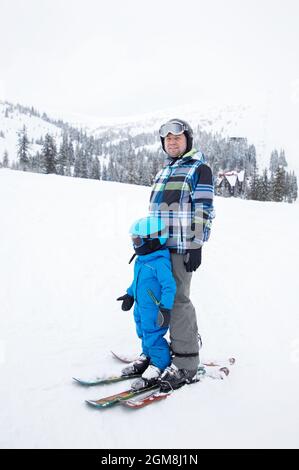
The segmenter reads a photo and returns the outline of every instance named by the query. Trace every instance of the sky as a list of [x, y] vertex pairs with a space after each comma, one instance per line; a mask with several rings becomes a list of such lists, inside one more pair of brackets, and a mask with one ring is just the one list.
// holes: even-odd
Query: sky
[[297, 113], [299, 106], [299, 32], [297, 25], [299, 6], [297, 0], [225, 0], [187, 0], [183, 1], [173, 0], [138, 0], [108, 0], [0, 0], [1, 23], [0, 34], [0, 99], [34, 106], [39, 110], [108, 118], [141, 114], [194, 103], [223, 104], [255, 102], [270, 97], [278, 102], [278, 106], [294, 108]]

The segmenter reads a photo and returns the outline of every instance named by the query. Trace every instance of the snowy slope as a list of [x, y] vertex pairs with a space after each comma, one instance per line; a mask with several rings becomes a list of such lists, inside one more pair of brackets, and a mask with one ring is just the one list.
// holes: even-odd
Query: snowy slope
[[7, 105], [0, 101], [0, 129], [4, 134], [4, 138], [0, 138], [0, 161], [2, 161], [5, 150], [8, 152], [10, 162], [17, 160], [17, 152], [18, 134], [22, 129], [25, 124], [30, 144], [29, 151], [31, 155], [35, 155], [36, 151], [41, 151], [41, 146], [35, 143], [36, 139], [43, 137], [48, 133], [55, 137], [58, 145], [61, 139], [62, 132], [60, 128], [39, 117], [32, 115], [22, 113], [16, 108], [14, 108], [13, 112], [10, 112], [8, 117], [5, 116], [5, 112], [8, 107]]
[[134, 218], [146, 214], [149, 188], [116, 183], [17, 172], [1, 169], [0, 174], [0, 312], [0, 448], [177, 448], [298, 447], [299, 395], [298, 239], [298, 204], [291, 205], [216, 198], [217, 215], [210, 240], [204, 250], [202, 267], [193, 277], [192, 297], [197, 309], [200, 331], [204, 341], [202, 356], [211, 358], [235, 355], [238, 361], [226, 381], [207, 381], [179, 390], [164, 402], [135, 412], [118, 407], [108, 410], [97, 410], [86, 407], [84, 401], [121, 390], [124, 384], [117, 384], [87, 389], [75, 385], [70, 377], [118, 370], [119, 366], [109, 354], [110, 348], [130, 352], [139, 350], [131, 312], [122, 312], [115, 298], [123, 293], [131, 280], [133, 266], [127, 263], [132, 253], [128, 236], [128, 228]]

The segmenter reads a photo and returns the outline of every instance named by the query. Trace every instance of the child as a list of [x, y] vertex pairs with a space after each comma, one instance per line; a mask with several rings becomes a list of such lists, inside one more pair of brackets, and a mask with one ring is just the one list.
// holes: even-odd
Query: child
[[163, 370], [168, 367], [171, 361], [169, 346], [164, 336], [168, 329], [171, 312], [174, 302], [176, 291], [176, 284], [172, 274], [170, 253], [165, 245], [167, 240], [165, 223], [158, 217], [146, 217], [136, 221], [131, 227], [130, 231], [136, 258], [134, 269], [134, 279], [126, 294], [118, 299], [122, 301], [122, 310], [130, 310], [135, 301], [134, 313], [137, 335], [142, 341], [142, 353], [139, 359], [121, 371], [125, 375], [142, 374], [140, 378], [133, 382], [132, 388], [138, 389], [156, 384]]

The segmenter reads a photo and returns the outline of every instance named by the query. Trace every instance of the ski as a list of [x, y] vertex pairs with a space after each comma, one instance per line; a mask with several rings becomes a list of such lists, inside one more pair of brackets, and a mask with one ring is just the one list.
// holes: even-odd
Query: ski
[[[91, 406], [98, 408], [105, 408], [130, 400], [138, 395], [142, 395], [148, 392], [148, 391], [152, 392], [153, 391], [159, 393], [159, 385], [155, 385], [150, 387], [146, 387], [138, 390], [130, 389], [110, 396], [101, 398], [96, 400], [86, 400], [86, 403]], [[203, 368], [199, 368], [197, 377], [200, 375], [205, 375], [206, 372]], [[193, 381], [198, 381], [201, 379], [197, 378]]]
[[[121, 382], [125, 380], [134, 379], [141, 376], [141, 374], [128, 375], [118, 374], [114, 374], [116, 375], [111, 375], [96, 377], [88, 379], [84, 379], [76, 377], [73, 377], [73, 380], [77, 383], [86, 387], [91, 387], [97, 385], [103, 385], [112, 384], [117, 382]], [[201, 363], [199, 367], [204, 367], [209, 371], [209, 375], [212, 379], [213, 375], [213, 368], [215, 368], [215, 378], [218, 378], [218, 371], [221, 370], [223, 372], [227, 371], [228, 374], [229, 370], [229, 367], [235, 363], [235, 358], [230, 358], [226, 361], [219, 361], [215, 362], [211, 361], [207, 361], [203, 363]]]
[[[129, 389], [111, 396], [105, 397], [95, 400], [86, 400], [86, 403], [91, 406], [98, 408], [105, 408], [110, 407], [119, 403], [127, 402], [136, 396], [143, 394], [149, 391], [151, 392], [154, 391], [160, 395], [159, 389], [159, 385], [155, 385], [150, 387], [146, 387], [139, 390]], [[200, 365], [198, 369], [198, 372], [194, 382], [200, 381], [202, 376], [207, 377], [205, 376], [215, 379], [222, 379], [230, 373], [228, 367], [222, 367], [218, 369], [213, 368], [212, 370]]]
[[96, 400], [86, 400], [87, 404], [93, 407], [100, 408], [105, 408], [110, 407], [125, 400], [132, 399], [130, 398], [136, 397], [135, 396], [154, 389], [158, 392], [159, 388], [156, 384], [155, 386], [144, 388], [140, 390], [129, 389], [125, 391], [106, 397]]
[[120, 354], [113, 351], [111, 351], [111, 353], [113, 357], [121, 362], [125, 363], [129, 363], [133, 362], [138, 359], [139, 356], [135, 355], [125, 355], [120, 353]]
[[[177, 390], [172, 390], [168, 392], [162, 392], [158, 390], [154, 390], [142, 397], [135, 398], [133, 397], [123, 400], [120, 404], [128, 408], [135, 409], [139, 409], [152, 404], [155, 402], [163, 400], [167, 398]], [[210, 372], [205, 368], [199, 369], [198, 373], [196, 377], [189, 385], [196, 383], [202, 380], [202, 378], [209, 377], [213, 379], [222, 379], [229, 374], [229, 369], [226, 367], [222, 367], [216, 370]]]
[[[228, 359], [224, 360], [204, 360], [201, 364], [205, 366], [212, 367], [219, 367], [230, 366], [236, 363], [234, 362], [236, 361], [234, 357], [229, 357]], [[112, 356], [121, 362], [125, 363], [129, 363], [133, 362], [138, 359], [139, 356], [133, 355], [126, 355], [121, 353], [117, 353], [113, 351], [111, 351]]]
[[80, 384], [80, 385], [87, 386], [92, 386], [99, 385], [110, 384], [126, 380], [131, 379], [138, 377], [140, 377], [140, 374], [129, 375], [125, 375], [119, 374], [120, 375], [115, 375], [98, 377], [87, 379], [85, 379], [73, 377], [73, 380]]
[[236, 360], [234, 357], [230, 357], [226, 360], [218, 361], [210, 361], [206, 360], [202, 362], [203, 365], [209, 367], [225, 367], [226, 365], [230, 365], [230, 366], [235, 364]]
[[135, 409], [139, 409], [149, 405], [153, 403], [154, 402], [160, 401], [167, 398], [169, 396], [170, 396], [171, 392], [167, 392], [163, 393], [158, 391], [159, 392], [154, 392], [145, 397], [138, 399], [134, 399], [136, 400], [130, 399], [126, 400], [121, 403], [124, 406], [128, 408]]

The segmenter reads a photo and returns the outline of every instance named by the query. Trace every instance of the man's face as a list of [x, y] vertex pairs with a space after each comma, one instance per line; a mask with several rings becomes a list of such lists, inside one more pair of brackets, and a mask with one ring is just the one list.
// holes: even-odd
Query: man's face
[[164, 142], [165, 149], [168, 155], [173, 158], [179, 157], [179, 156], [184, 154], [186, 150], [187, 146], [187, 139], [185, 135], [184, 134], [176, 135], [170, 133], [165, 137]]

